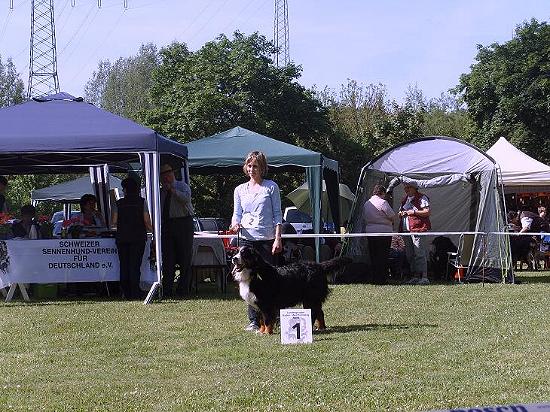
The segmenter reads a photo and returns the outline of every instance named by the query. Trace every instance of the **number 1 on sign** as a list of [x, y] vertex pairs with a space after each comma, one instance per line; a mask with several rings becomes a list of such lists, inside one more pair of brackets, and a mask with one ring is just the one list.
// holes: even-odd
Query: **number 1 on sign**
[[299, 340], [300, 340], [300, 324], [299, 322], [297, 323], [293, 326], [292, 325], [292, 329], [296, 329], [296, 339]]

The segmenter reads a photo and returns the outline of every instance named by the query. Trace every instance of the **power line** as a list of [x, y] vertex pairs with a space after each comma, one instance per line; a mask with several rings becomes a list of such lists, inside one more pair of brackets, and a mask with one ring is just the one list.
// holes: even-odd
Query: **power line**
[[224, 32], [236, 21], [240, 18], [246, 9], [251, 6], [254, 2], [254, 0], [250, 0], [236, 15], [236, 17], [225, 26], [222, 30], [222, 32]]
[[13, 9], [12, 11], [11, 7], [7, 14], [1, 30], [0, 33], [0, 44], [2, 43], [3, 39], [8, 23], [10, 19], [13, 14]]
[[62, 56], [65, 61], [69, 59], [80, 44], [88, 31], [93, 24], [99, 12], [99, 8], [94, 9], [96, 10], [89, 22], [85, 23], [85, 26], [81, 33], [81, 34], [77, 42], [73, 44], [71, 50], [64, 54], [62, 54]]
[[224, 1], [218, 8], [214, 13], [214, 14], [210, 16], [205, 23], [201, 26], [199, 30], [198, 30], [190, 37], [189, 41], [193, 40], [213, 19], [221, 10], [227, 3], [230, 0], [224, 0]]
[[187, 31], [202, 15], [206, 10], [206, 9], [210, 7], [211, 4], [213, 4], [213, 1], [211, 0], [210, 2], [206, 4], [200, 12], [194, 17], [189, 25], [188, 24], [181, 33], [182, 38], [183, 36]]
[[95, 6], [92, 5], [85, 16], [81, 23], [78, 26], [76, 30], [70, 38], [68, 42], [66, 43], [65, 44], [60, 52], [60, 54], [62, 54], [72, 42], [80, 31], [84, 25], [87, 21], [93, 10], [95, 10]]
[[114, 31], [118, 26], [123, 16], [127, 9], [123, 9], [125, 10], [122, 10], [114, 24], [112, 25], [110, 30], [109, 31], [103, 39], [96, 47], [90, 56], [86, 59], [84, 64], [78, 69], [71, 79], [72, 82], [82, 71], [86, 66], [91, 58], [92, 58], [96, 55], [99, 50], [108, 39]]

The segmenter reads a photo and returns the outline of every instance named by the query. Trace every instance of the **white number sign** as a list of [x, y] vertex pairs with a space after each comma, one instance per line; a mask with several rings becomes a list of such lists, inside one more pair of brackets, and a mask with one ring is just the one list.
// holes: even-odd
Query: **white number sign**
[[291, 344], [312, 343], [313, 339], [312, 333], [311, 310], [309, 309], [282, 309], [280, 312], [280, 316], [281, 344]]

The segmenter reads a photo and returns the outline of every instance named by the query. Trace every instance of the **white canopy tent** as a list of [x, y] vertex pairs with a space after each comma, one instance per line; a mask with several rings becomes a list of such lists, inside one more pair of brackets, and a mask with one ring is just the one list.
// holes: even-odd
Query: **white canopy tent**
[[491, 148], [487, 150], [487, 154], [493, 158], [500, 168], [502, 176], [502, 181], [506, 193], [532, 192], [535, 191], [550, 191], [550, 167], [529, 156], [508, 142], [504, 137], [500, 137], [499, 139]]

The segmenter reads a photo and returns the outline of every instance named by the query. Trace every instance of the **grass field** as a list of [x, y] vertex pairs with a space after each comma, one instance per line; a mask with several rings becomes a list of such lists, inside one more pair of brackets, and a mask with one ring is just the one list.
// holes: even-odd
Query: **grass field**
[[451, 285], [403, 286], [336, 285], [326, 305], [328, 331], [314, 336], [313, 345], [282, 346], [278, 335], [260, 336], [243, 331], [246, 321], [244, 303], [230, 292], [224, 299], [214, 295], [183, 301], [167, 301], [146, 306], [138, 302], [102, 301], [69, 301], [26, 303], [18, 302], [0, 305], [1, 326], [0, 333], [0, 410], [57, 410], [324, 411], [419, 411], [467, 406], [550, 401], [550, 277], [539, 274], [520, 278], [523, 282], [517, 285]]

